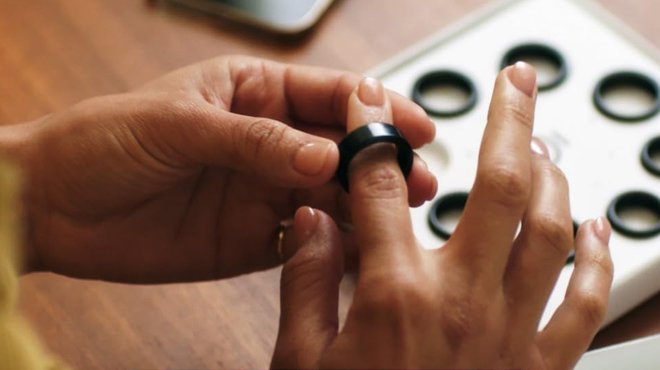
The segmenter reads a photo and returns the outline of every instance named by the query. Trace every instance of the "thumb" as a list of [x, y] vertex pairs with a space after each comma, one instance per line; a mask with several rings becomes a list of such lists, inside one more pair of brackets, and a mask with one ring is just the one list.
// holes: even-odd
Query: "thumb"
[[283, 268], [281, 282], [281, 308], [280, 327], [271, 366], [273, 368], [317, 368], [323, 353], [336, 337], [338, 330], [338, 307], [339, 285], [343, 275], [343, 254], [341, 250], [340, 235], [332, 219], [323, 212], [307, 207], [301, 207], [295, 214], [293, 227], [286, 232], [283, 250], [283, 254], [286, 261]]
[[333, 178], [339, 159], [339, 152], [336, 144], [331, 140], [299, 131], [279, 121], [265, 118], [248, 116], [220, 111], [218, 119], [221, 124], [215, 123], [217, 136], [207, 138], [210, 160], [219, 160], [226, 166], [267, 179], [275, 185], [294, 187], [311, 187], [321, 185]]

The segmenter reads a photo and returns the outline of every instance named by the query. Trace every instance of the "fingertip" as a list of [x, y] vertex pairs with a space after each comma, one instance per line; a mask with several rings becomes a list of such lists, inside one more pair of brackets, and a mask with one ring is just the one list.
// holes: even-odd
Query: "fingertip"
[[[598, 218], [585, 221], [578, 229], [576, 237], [576, 247], [579, 249], [590, 244], [596, 244], [608, 249], [609, 249], [609, 243], [611, 235], [611, 224], [603, 217], [598, 217]], [[599, 243], [589, 243], [590, 239], [592, 241], [595, 239]]]
[[284, 239], [282, 250], [282, 257], [285, 262], [295, 255], [298, 250], [305, 247], [308, 242], [316, 234], [319, 224], [320, 217], [319, 216], [320, 211], [318, 211], [313, 208], [307, 206], [303, 206], [296, 210], [292, 222], [289, 220], [290, 225], [283, 225], [283, 235], [280, 237]]
[[608, 246], [611, 236], [611, 226], [609, 222], [603, 217], [598, 217], [593, 224], [595, 234], [596, 234], [604, 245]]
[[293, 168], [303, 176], [317, 176], [322, 173], [324, 169], [328, 166], [333, 158], [333, 152], [337, 151], [335, 143], [329, 140], [318, 138], [314, 138], [300, 145], [293, 158]]
[[609, 243], [611, 232], [611, 228], [609, 223], [603, 216], [596, 219], [589, 220], [582, 224], [578, 230], [575, 246], [576, 254], [575, 258], [576, 268], [580, 266], [585, 269], [590, 265], [596, 265], [600, 274], [605, 273], [609, 278], [610, 283], [613, 277], [614, 267], [609, 247]]
[[509, 80], [519, 91], [531, 98], [535, 96], [537, 88], [536, 83], [536, 72], [533, 66], [527, 63], [521, 61], [514, 64], [506, 69], [506, 73]]
[[318, 212], [314, 209], [308, 206], [304, 206], [299, 208], [296, 212], [294, 216], [294, 222], [293, 226], [301, 238], [307, 239], [315, 233], [319, 220]]
[[426, 163], [422, 158], [417, 155], [415, 155], [412, 169], [407, 181], [409, 192], [409, 205], [412, 207], [419, 207], [427, 201], [432, 200], [435, 196], [438, 184], [435, 176], [430, 172]]
[[388, 95], [391, 99], [394, 120], [401, 129], [407, 139], [413, 148], [419, 148], [426, 144], [432, 143], [436, 136], [436, 125], [423, 108], [404, 96], [396, 92], [388, 90]]
[[379, 80], [368, 77], [361, 80], [358, 85], [349, 98], [348, 108], [347, 127], [348, 132], [352, 131], [360, 127], [373, 122], [393, 123], [391, 104], [383, 86]]
[[540, 139], [536, 137], [533, 137], [530, 145], [532, 152], [544, 158], [549, 159], [550, 159], [549, 150], [549, 149], [545, 143]]

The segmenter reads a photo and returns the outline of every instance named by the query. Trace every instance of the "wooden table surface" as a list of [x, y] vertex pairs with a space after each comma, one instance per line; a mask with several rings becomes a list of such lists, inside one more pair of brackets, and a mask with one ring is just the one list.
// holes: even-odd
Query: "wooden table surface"
[[[59, 110], [88, 97], [126, 91], [173, 69], [214, 56], [233, 53], [254, 55], [283, 61], [327, 66], [361, 72], [394, 55], [416, 41], [457, 20], [490, 0], [338, 0], [316, 28], [304, 37], [293, 39], [273, 36], [222, 23], [196, 13], [170, 9], [148, 1], [128, 0], [0, 0], [0, 123], [5, 124], [25, 121]], [[182, 369], [267, 368], [277, 332], [279, 269], [270, 271], [219, 282], [146, 287], [73, 280], [49, 274], [39, 274], [23, 277], [21, 308], [51, 349], [76, 369]], [[659, 295], [600, 333], [594, 345], [600, 346], [660, 331], [660, 299]], [[660, 48], [660, 3], [655, 0], [599, 0], [605, 6]]]

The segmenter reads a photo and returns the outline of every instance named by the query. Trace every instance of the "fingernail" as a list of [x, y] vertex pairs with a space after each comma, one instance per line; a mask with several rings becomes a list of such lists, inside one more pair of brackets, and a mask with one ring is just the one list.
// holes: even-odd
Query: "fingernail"
[[426, 200], [430, 200], [429, 201], [435, 198], [436, 193], [437, 195], [438, 187], [438, 181], [436, 177], [434, 176], [433, 175], [432, 182], [432, 189], [429, 198]]
[[611, 233], [611, 227], [608, 221], [603, 217], [598, 217], [594, 223], [594, 229], [596, 234], [601, 241], [605, 244], [609, 244]]
[[531, 150], [535, 153], [539, 155], [544, 157], [549, 158], [549, 150], [546, 144], [541, 140], [535, 137], [533, 137], [531, 143]]
[[317, 212], [313, 208], [305, 206], [298, 209], [295, 214], [294, 219], [294, 225], [293, 227], [295, 232], [298, 233], [296, 239], [298, 243], [302, 244], [311, 238], [316, 232], [317, 227], [319, 220]]
[[293, 164], [294, 168], [300, 173], [307, 176], [314, 176], [320, 174], [325, 166], [332, 148], [335, 144], [328, 141], [323, 141], [321, 142], [316, 142], [308, 143], [300, 147], [294, 157]]
[[507, 73], [508, 77], [511, 82], [517, 89], [532, 98], [536, 89], [536, 72], [532, 66], [524, 62], [518, 62], [509, 68]]
[[428, 171], [428, 166], [427, 162], [422, 158], [420, 157], [416, 158], [420, 161], [420, 163], [423, 167], [423, 169]]
[[379, 80], [372, 78], [368, 77], [361, 80], [358, 86], [357, 96], [364, 105], [371, 106], [383, 106], [385, 98], [384, 95], [384, 88]]

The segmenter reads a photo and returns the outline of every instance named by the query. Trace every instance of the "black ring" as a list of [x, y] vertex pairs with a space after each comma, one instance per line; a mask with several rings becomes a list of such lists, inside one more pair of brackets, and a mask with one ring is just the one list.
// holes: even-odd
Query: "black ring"
[[351, 160], [363, 149], [374, 144], [381, 143], [391, 143], [397, 145], [397, 159], [403, 175], [407, 178], [412, 168], [413, 160], [413, 150], [402, 134], [395, 126], [386, 123], [374, 122], [361, 127], [349, 133], [339, 144], [340, 159], [336, 174], [337, 178], [344, 189], [347, 193], [349, 192], [348, 173], [348, 168]]
[[[603, 114], [613, 119], [625, 122], [636, 122], [645, 120], [650, 118], [657, 114], [660, 109], [660, 89], [656, 81], [645, 75], [637, 72], [627, 71], [623, 71], [610, 74], [599, 81], [594, 91], [593, 97], [593, 101], [597, 109]], [[625, 85], [637, 87], [651, 94], [655, 100], [654, 106], [646, 112], [641, 113], [637, 115], [630, 115], [622, 114], [610, 109], [605, 102], [604, 95], [610, 90], [621, 85]]]
[[[477, 104], [477, 91], [473, 82], [467, 77], [459, 72], [448, 70], [436, 70], [427, 73], [418, 78], [414, 85], [412, 93], [412, 100], [423, 108], [429, 114], [439, 117], [443, 117], [447, 118], [459, 116], [468, 112]], [[464, 105], [452, 110], [443, 110], [437, 109], [429, 105], [423, 98], [423, 93], [427, 88], [440, 85], [450, 85], [459, 88], [467, 93], [468, 98]]]
[[632, 191], [620, 195], [613, 200], [610, 205], [607, 212], [607, 216], [613, 228], [622, 234], [634, 238], [648, 238], [656, 235], [660, 233], [660, 221], [651, 227], [645, 230], [634, 229], [630, 227], [619, 217], [619, 213], [625, 209], [638, 207], [647, 209], [655, 213], [660, 217], [660, 200], [656, 196], [646, 192], [640, 191]]
[[641, 161], [644, 168], [652, 174], [660, 177], [660, 167], [652, 159], [655, 154], [660, 154], [660, 136], [657, 136], [649, 141], [644, 147], [642, 151], [641, 157]]
[[520, 61], [525, 61], [526, 58], [535, 57], [542, 58], [554, 64], [558, 70], [558, 72], [555, 78], [547, 83], [538, 85], [538, 91], [544, 91], [549, 90], [560, 85], [566, 78], [568, 74], [568, 69], [567, 64], [562, 54], [552, 47], [543, 44], [535, 43], [527, 43], [511, 48], [504, 56], [500, 65], [500, 69], [503, 69]]
[[431, 229], [436, 235], [446, 240], [450, 238], [452, 234], [439, 220], [441, 216], [449, 212], [464, 209], [469, 195], [467, 192], [455, 192], [443, 196], [433, 203], [428, 215], [428, 222]]

